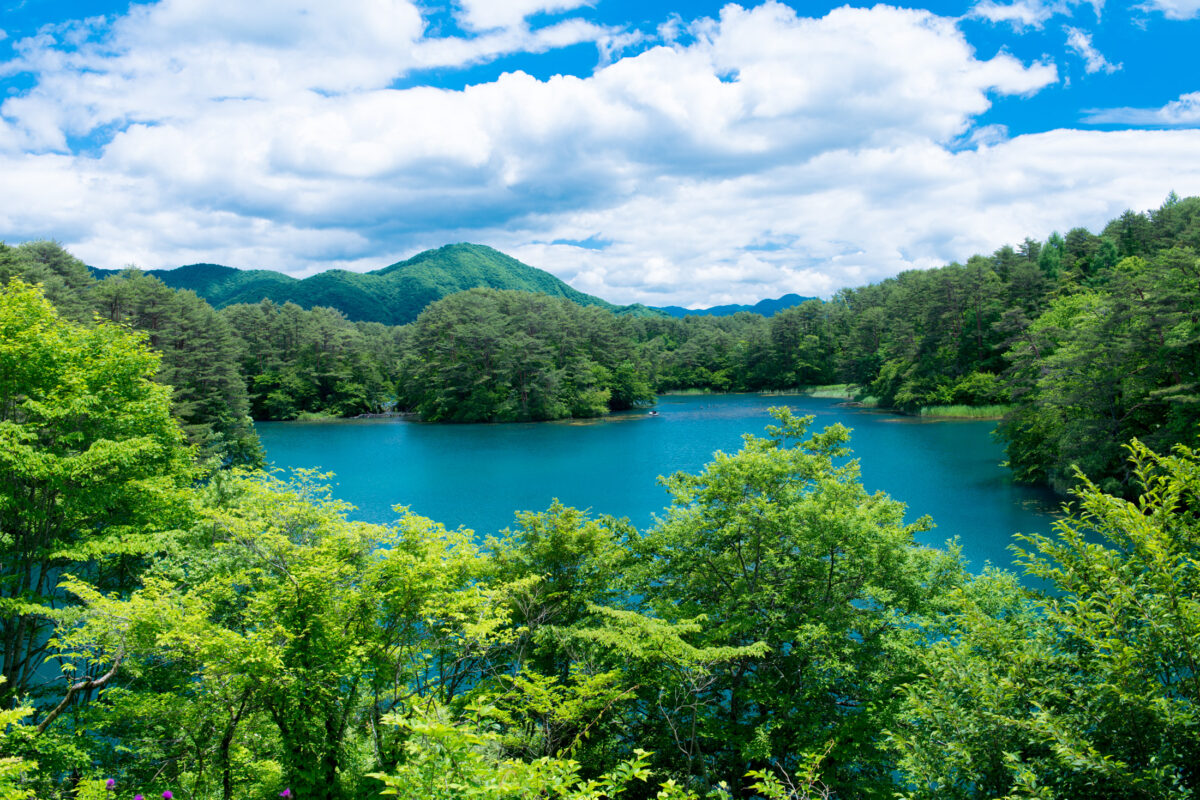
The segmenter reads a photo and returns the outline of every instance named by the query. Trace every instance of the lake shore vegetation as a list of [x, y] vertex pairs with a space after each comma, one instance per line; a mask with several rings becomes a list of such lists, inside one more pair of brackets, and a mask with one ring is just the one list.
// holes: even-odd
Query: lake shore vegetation
[[[131, 268], [96, 280], [83, 264], [52, 242], [0, 245], [0, 284], [15, 278], [40, 285], [62, 315], [87, 324], [95, 315], [144, 331], [162, 358], [156, 380], [172, 387], [172, 412], [211, 469], [262, 462], [251, 421], [411, 412], [435, 422], [499, 422], [591, 417], [653, 403], [655, 395], [672, 392], [807, 392], [920, 416], [997, 417], [1014, 477], [1067, 492], [1075, 483], [1076, 465], [1107, 489], [1132, 498], [1138, 489], [1120, 447], [1136, 436], [1161, 453], [1189, 440], [1200, 416], [1196, 279], [1200, 272], [1200, 198], [1172, 196], [1150, 213], [1126, 212], [1096, 235], [1080, 227], [1040, 242], [1031, 239], [937, 269], [911, 271], [870, 286], [839, 291], [830, 301], [810, 300], [765, 317], [746, 312], [721, 317], [657, 315], [646, 309], [620, 314], [604, 303], [492, 288], [431, 295], [413, 323], [397, 326], [351, 320], [312, 296], [307, 309], [290, 302], [234, 303], [216, 311], [192, 291], [169, 289], [158, 278]], [[491, 270], [486, 285], [506, 285], [503, 271]], [[454, 246], [479, 260], [470, 246]]]
[[[370, 799], [375, 798], [772, 798], [1184, 798], [1200, 791], [1200, 691], [1193, 658], [1200, 652], [1199, 451], [1181, 444], [1162, 454], [1135, 440], [1123, 450], [1140, 495], [1127, 501], [1080, 474], [1073, 508], [1050, 536], [1024, 537], [1020, 564], [1046, 588], [1034, 589], [1006, 570], [969, 574], [954, 546], [933, 550], [913, 542], [929, 518], [906, 524], [901, 502], [863, 489], [845, 427], [810, 430], [812, 420], [776, 408], [774, 424], [699, 471], [666, 477], [667, 509], [648, 529], [560, 505], [520, 514], [504, 532], [452, 530], [400, 508], [390, 525], [355, 522], [317, 473], [269, 474], [245, 466], [212, 472], [176, 418], [145, 335], [105, 320], [86, 324], [57, 313], [39, 290], [15, 279], [0, 291], [0, 427], [4, 540], [0, 798]], [[43, 576], [38, 592], [18, 583], [26, 574]]]
[[1011, 406], [1007, 405], [984, 405], [980, 406], [958, 405], [940, 405], [938, 406], [923, 406], [917, 412], [917, 416], [933, 418], [962, 419], [1001, 420], [1012, 411]]

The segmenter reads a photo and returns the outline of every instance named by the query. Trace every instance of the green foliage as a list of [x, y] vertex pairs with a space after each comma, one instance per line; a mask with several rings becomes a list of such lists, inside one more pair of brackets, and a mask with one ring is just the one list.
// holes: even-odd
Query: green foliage
[[620, 335], [618, 318], [605, 311], [530, 293], [476, 289], [450, 296], [426, 308], [414, 326], [403, 374], [404, 403], [429, 421], [521, 421], [600, 416], [609, 410], [652, 401], [649, 384], [632, 365], [632, 341]]
[[172, 290], [158, 279], [131, 268], [96, 284], [91, 293], [100, 315], [113, 323], [123, 323], [147, 333], [151, 348], [163, 354], [157, 380], [173, 388], [172, 407], [191, 443], [196, 444], [201, 461], [214, 461], [220, 466], [261, 464], [263, 455], [251, 425], [245, 384], [238, 370], [239, 345], [229, 324], [193, 292]]
[[186, 787], [198, 796], [257, 796], [265, 773], [299, 796], [334, 798], [354, 796], [368, 764], [393, 763], [395, 743], [384, 741], [378, 720], [392, 706], [414, 696], [452, 703], [478, 676], [482, 661], [508, 614], [502, 594], [474, 585], [482, 569], [469, 531], [449, 532], [421, 518], [406, 515], [393, 527], [347, 522], [345, 508], [307, 474], [288, 484], [261, 474], [220, 475], [204, 493], [200, 522], [178, 537], [171, 554], [143, 576], [143, 586], [127, 597], [105, 594], [77, 579], [67, 584], [86, 606], [87, 616], [57, 639], [58, 650], [87, 674], [120, 669], [122, 687], [91, 703], [80, 720], [95, 755], [142, 785]]
[[1195, 283], [1200, 274], [1200, 259], [1191, 250], [1172, 249], [1153, 254], [1148, 260], [1131, 256], [1102, 274], [1103, 286], [1061, 294], [1025, 331], [1010, 350], [1016, 407], [999, 431], [1008, 444], [1008, 461], [1020, 478], [1046, 481], [1064, 490], [1073, 483], [1076, 467], [1110, 491], [1130, 493], [1137, 491], [1120, 446], [1135, 436], [1160, 450], [1190, 440], [1200, 419], [1200, 391], [1195, 366], [1200, 356], [1200, 327], [1195, 314]]
[[859, 483], [857, 462], [838, 464], [847, 454], [848, 431], [839, 425], [807, 437], [810, 420], [776, 408], [779, 424], [768, 428], [767, 438], [746, 436], [744, 448], [734, 456], [719, 453], [700, 475], [676, 474], [665, 481], [673, 502], [666, 516], [638, 542], [640, 581], [636, 586], [656, 615], [668, 620], [705, 619], [694, 640], [701, 647], [761, 647], [712, 672], [686, 710], [700, 720], [673, 719], [671, 732], [698, 727], [706, 743], [690, 772], [737, 786], [749, 768], [795, 770], [812, 750], [833, 741], [825, 766], [826, 778], [837, 792], [856, 797], [887, 796], [892, 779], [880, 732], [895, 711], [895, 688], [915, 675], [919, 662], [911, 617], [929, 610], [941, 572], [956, 570], [913, 544], [913, 534], [930, 526], [927, 518], [905, 526], [903, 505], [882, 494], [868, 494]]
[[620, 604], [625, 594], [620, 582], [631, 560], [624, 543], [636, 532], [627, 521], [605, 516], [594, 520], [584, 512], [564, 506], [555, 499], [545, 512], [518, 512], [515, 530], [503, 530], [501, 538], [489, 540], [493, 573], [499, 580], [512, 581], [535, 575], [539, 581], [530, 589], [517, 613], [521, 623], [532, 628], [544, 625], [565, 626], [573, 625], [588, 616], [588, 605], [608, 606]]
[[87, 267], [55, 242], [45, 241], [30, 241], [13, 248], [0, 242], [0, 287], [17, 278], [27, 284], [39, 284], [44, 294], [64, 316], [78, 322], [89, 322], [93, 313], [89, 295], [95, 281]]
[[[350, 320], [338, 310], [269, 301], [214, 311], [197, 296], [132, 270], [95, 284], [81, 264], [52, 242], [0, 248], [0, 653], [5, 695], [0, 717], [0, 798], [105, 797], [110, 775], [122, 789], [208, 799], [295, 797], [663, 798], [1002, 797], [1187, 798], [1198, 792], [1200, 454], [1184, 445], [1196, 435], [1200, 199], [1173, 197], [1149, 215], [1127, 213], [1096, 236], [1081, 228], [936, 270], [914, 273], [763, 316], [639, 318], [536, 293], [476, 289], [431, 301], [466, 284], [503, 285], [521, 271], [484, 248], [454, 245], [367, 276], [331, 272], [305, 282], [266, 277], [274, 288], [304, 284], [334, 305], [378, 303], [380, 282], [431, 293], [419, 321], [403, 328]], [[813, 434], [789, 413], [734, 455], [719, 453], [701, 473], [664, 478], [672, 503], [650, 531], [553, 503], [478, 547], [474, 535], [404, 513], [393, 526], [357, 524], [312, 473], [285, 480], [256, 472], [198, 470], [193, 453], [227, 464], [256, 458], [246, 418], [323, 417], [416, 408], [429, 420], [507, 420], [591, 416], [648, 403], [658, 389], [786, 391], [838, 382], [843, 396], [875, 395], [889, 407], [973, 415], [1012, 400], [1003, 430], [1017, 477], [1078, 486], [1078, 504], [1051, 537], [1027, 537], [1021, 563], [1051, 591], [1041, 595], [997, 570], [966, 579], [956, 553], [917, 548], [900, 502], [863, 490], [844, 427]], [[176, 273], [191, 289], [244, 291], [243, 273], [209, 265]], [[187, 448], [171, 410], [197, 448]]]
[[955, 419], [964, 419], [999, 420], [1011, 411], [1011, 405], [950, 405], [948, 406], [928, 406], [920, 408], [918, 415], [924, 417]]
[[1180, 446], [1172, 456], [1158, 456], [1136, 441], [1130, 448], [1132, 469], [1143, 492], [1133, 503], [1110, 496], [1083, 478], [1075, 511], [1056, 525], [1058, 535], [1024, 537], [1031, 549], [1021, 553], [1027, 572], [1054, 587], [1045, 597], [1023, 591], [1011, 576], [988, 574], [974, 580], [960, 595], [951, 636], [932, 644], [926, 678], [909, 687], [904, 720], [894, 737], [910, 797], [967, 798], [1019, 797], [1192, 798], [1200, 786], [1200, 737], [1200, 685], [1195, 660], [1200, 651], [1200, 527], [1194, 514], [1200, 497], [1200, 453]]
[[708, 762], [714, 749], [719, 748], [706, 724], [716, 709], [711, 691], [725, 672], [764, 657], [769, 649], [762, 641], [743, 646], [703, 645], [706, 616], [670, 622], [633, 611], [593, 607], [594, 618], [588, 623], [560, 633], [560, 639], [585, 663], [622, 670], [626, 694], [615, 718], [621, 721], [608, 727], [636, 732], [636, 741], [661, 748], [657, 760], [661, 767], [684, 782], [705, 788], [714, 780]]
[[401, 345], [407, 333], [406, 329], [386, 327], [377, 323], [351, 323], [337, 310], [321, 307], [306, 311], [294, 304], [279, 305], [266, 301], [255, 305], [237, 305], [222, 310], [219, 316], [230, 324], [240, 342], [241, 369], [248, 386], [252, 416], [257, 419], [291, 419], [306, 415], [352, 416], [363, 413], [377, 413], [396, 410]]
[[[240, 369], [255, 419], [285, 419], [416, 411], [429, 421], [505, 421], [589, 417], [648, 404], [655, 392], [696, 389], [708, 391], [789, 391], [840, 382], [880, 406], [912, 413], [936, 406], [1013, 406], [1001, 431], [1008, 444], [1008, 460], [1017, 478], [1069, 489], [1075, 465], [1114, 491], [1132, 492], [1119, 445], [1134, 435], [1160, 450], [1189, 439], [1200, 403], [1194, 373], [1196, 337], [1191, 319], [1200, 239], [1200, 198], [1170, 197], [1154, 212], [1124, 214], [1096, 236], [1081, 227], [934, 270], [910, 271], [871, 286], [840, 291], [830, 303], [810, 300], [766, 317], [741, 311], [725, 317], [611, 316], [612, 307], [487, 247], [450, 244], [367, 275], [332, 271], [300, 282], [279, 274], [201, 265], [153, 274], [228, 307], [217, 319], [187, 293], [170, 295], [143, 275], [94, 285], [83, 266], [51, 242], [0, 250], [0, 282], [19, 275], [42, 281], [64, 313], [85, 317], [93, 303], [107, 316], [146, 329], [164, 354], [162, 379], [177, 387], [176, 411], [192, 441], [223, 463], [254, 463], [259, 454], [242, 412], [241, 388], [230, 367], [232, 344], [220, 318], [229, 322], [240, 345]], [[518, 289], [537, 297], [502, 302], [488, 290], [445, 301], [471, 287]], [[424, 322], [399, 328], [349, 319], [410, 320], [428, 306]], [[1072, 314], [1076, 296], [1097, 299], [1088, 314]], [[551, 295], [589, 306], [559, 309]]]
[[[33, 789], [21, 785], [26, 783], [25, 778], [38, 767], [36, 762], [16, 757], [2, 755], [8, 751], [6, 740], [9, 736], [9, 728], [20, 726], [25, 718], [32, 712], [32, 708], [24, 705], [11, 709], [0, 708], [0, 800], [26, 800], [33, 797]], [[0, 687], [6, 679], [0, 675]]]
[[45, 655], [46, 637], [64, 600], [56, 584], [62, 569], [86, 570], [98, 584], [112, 589], [127, 586], [145, 555], [158, 550], [153, 532], [186, 519], [188, 505], [182, 489], [193, 477], [191, 455], [170, 412], [169, 389], [151, 381], [158, 367], [158, 357], [148, 349], [142, 337], [110, 323], [85, 326], [60, 318], [38, 290], [15, 279], [0, 291], [0, 561], [5, 567], [0, 583], [0, 662], [9, 693], [29, 692]]
[[204, 461], [217, 466], [260, 463], [263, 455], [248, 418], [244, 383], [237, 371], [236, 344], [230, 331], [207, 304], [191, 293], [174, 291], [136, 269], [127, 269], [98, 284], [87, 267], [54, 242], [29, 242], [13, 249], [0, 243], [0, 286], [14, 279], [37, 284], [63, 317], [89, 324], [96, 313], [111, 322], [120, 323], [148, 332], [151, 347], [163, 355], [157, 380], [174, 388], [173, 412]]
[[965, 265], [954, 264], [937, 270], [907, 272], [879, 284], [839, 293], [832, 307], [831, 320], [839, 379], [863, 386], [885, 406], [913, 412], [921, 406], [1004, 402], [1008, 394], [997, 385], [996, 376], [1003, 366], [1001, 357], [1007, 332], [1003, 321], [1005, 309], [1020, 307], [1023, 313], [1036, 313], [1047, 283], [1034, 262], [1017, 255], [1011, 248], [1003, 248], [992, 257], [973, 256]]
[[[581, 778], [579, 763], [569, 759], [545, 757], [528, 761], [504, 758], [499, 737], [474, 724], [447, 720], [445, 710], [435, 705], [404, 715], [392, 715], [384, 721], [400, 728], [406, 737], [404, 762], [393, 773], [375, 775], [384, 785], [383, 794], [407, 800], [457, 800], [462, 797], [483, 800], [533, 800], [538, 797], [559, 800], [615, 800], [637, 784], [644, 784], [650, 778], [649, 754], [639, 750], [608, 772], [594, 779]], [[666, 784], [657, 793], [647, 796], [667, 800], [696, 800], [695, 795], [683, 792], [672, 784]]]
[[753, 770], [746, 776], [753, 779], [750, 788], [767, 800], [827, 800], [833, 796], [833, 791], [820, 780], [821, 765], [829, 751], [828, 746], [824, 752], [814, 751], [803, 760], [799, 773], [794, 777], [785, 773], [782, 777], [770, 772], [759, 770]]
[[971, 406], [985, 406], [997, 404], [1005, 399], [1006, 393], [998, 377], [994, 373], [973, 372], [958, 381], [951, 390], [951, 399], [953, 403]]

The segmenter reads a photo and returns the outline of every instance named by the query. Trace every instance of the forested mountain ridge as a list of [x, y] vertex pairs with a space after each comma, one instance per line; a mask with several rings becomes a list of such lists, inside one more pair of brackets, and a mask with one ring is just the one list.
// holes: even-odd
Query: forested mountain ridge
[[654, 310], [663, 312], [672, 317], [679, 318], [690, 316], [730, 316], [742, 312], [747, 312], [769, 317], [780, 311], [797, 306], [805, 302], [816, 298], [789, 293], [778, 298], [762, 300], [752, 305], [738, 304], [729, 304], [697, 309], [692, 309], [676, 306], [654, 307]]
[[[527, 291], [570, 300], [580, 305], [601, 307], [617, 313], [638, 316], [729, 316], [744, 311], [768, 317], [814, 298], [790, 294], [749, 305], [727, 304], [692, 310], [679, 306], [649, 307], [642, 304], [620, 306], [579, 291], [544, 270], [537, 269], [486, 245], [459, 243], [424, 251], [406, 260], [364, 274], [334, 269], [301, 280], [273, 270], [244, 269], [209, 263], [191, 264], [169, 269], [144, 270], [172, 288], [191, 290], [218, 309], [241, 303], [255, 303], [267, 298], [277, 304], [292, 302], [307, 310], [319, 306], [339, 309], [350, 321], [370, 321], [396, 325], [412, 322], [423, 308], [444, 296], [473, 288]], [[121, 271], [91, 267], [92, 274], [102, 279]]]
[[[349, 320], [397, 325], [411, 323], [427, 305], [448, 295], [474, 288], [486, 288], [525, 291], [565, 298], [584, 306], [597, 306], [618, 313], [655, 314], [643, 306], [620, 307], [599, 298], [578, 291], [556, 277], [485, 245], [460, 243], [422, 252], [411, 258], [364, 274], [332, 269], [300, 280], [272, 270], [245, 270], [214, 264], [198, 264], [146, 271], [172, 288], [193, 290], [217, 309], [241, 303], [258, 303], [265, 298], [277, 304], [294, 303], [303, 308], [328, 307], [341, 311]], [[97, 277], [106, 277], [118, 271], [93, 269]]]
[[[243, 407], [256, 419], [288, 419], [311, 414], [343, 416], [400, 408], [442, 421], [498, 421], [587, 416], [650, 401], [652, 391], [787, 391], [836, 382], [885, 408], [911, 413], [952, 405], [1008, 410], [999, 428], [1016, 477], [1068, 490], [1078, 467], [1112, 493], [1136, 492], [1123, 447], [1135, 436], [1161, 452], [1193, 439], [1200, 417], [1200, 199], [1171, 196], [1157, 210], [1124, 213], [1095, 234], [1081, 227], [934, 269], [913, 270], [872, 285], [839, 291], [830, 301], [809, 300], [768, 317], [756, 314], [672, 317], [614, 313], [599, 300], [590, 306], [535, 290], [522, 300], [492, 287], [453, 293], [425, 305], [415, 324], [400, 326], [350, 320], [341, 310], [283, 302], [236, 303], [216, 312], [192, 290], [173, 291], [153, 275], [130, 270], [96, 282], [81, 263], [52, 242], [0, 248], [0, 283], [12, 277], [43, 284], [47, 297], [69, 318], [86, 321], [94, 313], [144, 329], [164, 354], [162, 380], [176, 386], [175, 411], [194, 442], [231, 464], [254, 451]], [[384, 274], [325, 273], [325, 278], [352, 294], [360, 282], [413, 280], [434, 293], [455, 288], [440, 268], [453, 259], [479, 283], [512, 274], [517, 264], [539, 279], [557, 280], [484, 247], [454, 244], [381, 270]], [[199, 289], [239, 276], [227, 268], [203, 264], [183, 273]], [[217, 321], [202, 327], [218, 336], [211, 342], [193, 332], [202, 316]]]

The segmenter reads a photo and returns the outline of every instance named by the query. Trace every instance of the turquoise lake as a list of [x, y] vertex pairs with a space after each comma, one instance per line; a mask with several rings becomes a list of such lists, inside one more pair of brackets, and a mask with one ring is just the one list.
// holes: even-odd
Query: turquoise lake
[[920, 419], [839, 406], [837, 401], [793, 396], [720, 395], [661, 397], [653, 416], [645, 409], [596, 420], [521, 424], [433, 425], [401, 419], [260, 423], [256, 426], [270, 461], [281, 468], [317, 467], [334, 473], [335, 495], [356, 505], [355, 519], [383, 523], [397, 518], [391, 507], [400, 504], [451, 527], [466, 526], [485, 536], [512, 524], [515, 510], [544, 510], [554, 497], [569, 505], [628, 518], [640, 528], [648, 527], [669, 499], [656, 477], [679, 470], [698, 472], [717, 450], [736, 452], [743, 433], [761, 434], [771, 421], [767, 408], [785, 404], [800, 414], [814, 414], [817, 429], [840, 421], [852, 430], [851, 446], [861, 463], [863, 483], [869, 491], [882, 490], [907, 504], [910, 520], [928, 513], [938, 526], [920, 539], [936, 546], [957, 535], [974, 570], [986, 563], [1009, 566], [1013, 533], [1049, 532], [1059, 501], [1050, 492], [1014, 484], [1002, 465], [1003, 448], [991, 438], [994, 422]]

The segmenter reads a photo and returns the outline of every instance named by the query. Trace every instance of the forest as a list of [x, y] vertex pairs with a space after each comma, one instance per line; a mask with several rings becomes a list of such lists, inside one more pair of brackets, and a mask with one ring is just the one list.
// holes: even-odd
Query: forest
[[[1158, 210], [1123, 215], [1095, 235], [1081, 229], [802, 304], [768, 318], [623, 316], [536, 294], [477, 288], [432, 302], [410, 326], [350, 321], [334, 310], [264, 302], [216, 309], [135, 269], [99, 280], [58, 245], [38, 241], [0, 251], [0, 800], [35, 798], [641, 798], [1191, 798], [1200, 790], [1200, 451], [1195, 449], [1200, 199], [1170, 197]], [[250, 421], [406, 409], [432, 422], [589, 416], [642, 405], [666, 389], [781, 390], [847, 383], [860, 398], [909, 413], [953, 404], [1009, 406], [1000, 428], [1015, 476], [1069, 491], [1072, 504], [1052, 535], [1021, 538], [1017, 573], [967, 570], [956, 551], [915, 545], [930, 519], [906, 525], [900, 501], [863, 490], [848, 431], [776, 409], [774, 423], [696, 473], [665, 477], [666, 508], [648, 529], [560, 505], [520, 512], [505, 531], [453, 530], [400, 509], [392, 525], [357, 523], [318, 473], [266, 473]]]
[[[262, 456], [250, 421], [404, 411], [435, 422], [502, 422], [595, 416], [654, 403], [655, 394], [670, 391], [795, 391], [836, 383], [860, 401], [907, 413], [935, 413], [948, 407], [987, 408], [1004, 415], [999, 428], [1015, 478], [1066, 492], [1075, 484], [1075, 466], [1108, 491], [1132, 497], [1135, 481], [1122, 446], [1134, 436], [1160, 452], [1191, 441], [1200, 413], [1198, 304], [1200, 199], [1171, 197], [1147, 214], [1128, 211], [1095, 234], [1080, 227], [936, 269], [906, 272], [877, 284], [841, 291], [828, 301], [811, 300], [768, 317], [744, 312], [722, 317], [619, 313], [596, 302], [508, 289], [476, 288], [429, 302], [412, 323], [400, 326], [351, 320], [335, 309], [274, 302], [235, 303], [216, 310], [192, 291], [171, 289], [154, 276], [132, 268], [97, 281], [83, 264], [53, 242], [0, 245], [0, 283], [15, 278], [40, 285], [63, 315], [83, 323], [98, 316], [146, 332], [163, 359], [156, 379], [173, 388], [173, 412], [211, 468], [258, 464]], [[531, 267], [486, 261], [483, 247], [449, 246], [492, 285], [535, 285]], [[427, 256], [378, 271], [431, 281], [438, 275]]]

